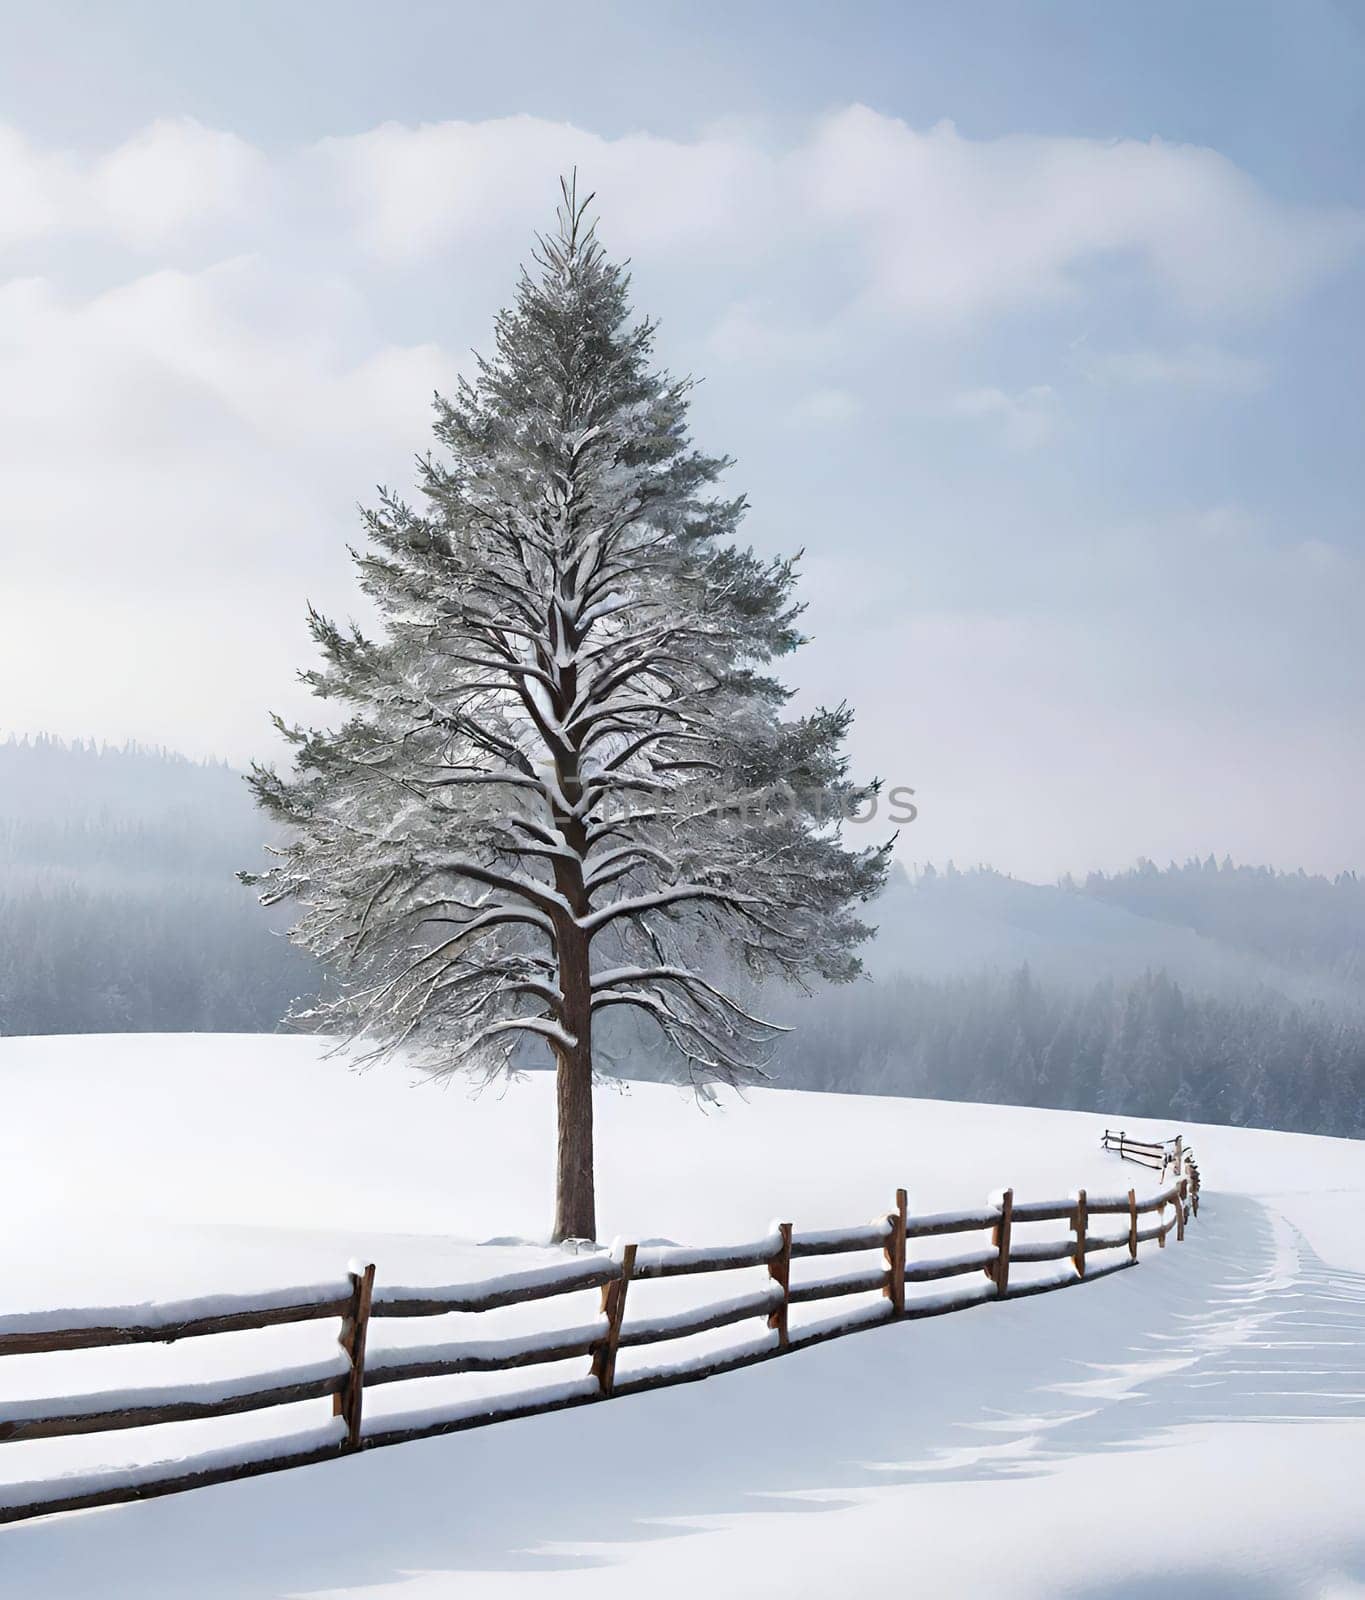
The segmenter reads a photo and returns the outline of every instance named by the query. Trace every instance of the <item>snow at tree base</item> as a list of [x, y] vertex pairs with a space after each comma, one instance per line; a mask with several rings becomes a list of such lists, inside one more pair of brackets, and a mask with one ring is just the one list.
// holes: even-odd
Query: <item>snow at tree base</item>
[[[34, 1600], [230, 1600], [299, 1596], [424, 1600], [450, 1596], [986, 1595], [1114, 1597], [1165, 1592], [1343, 1600], [1365, 1588], [1365, 1229], [1365, 1146], [1348, 1140], [1129, 1120], [1129, 1134], [1193, 1140], [1205, 1177], [1199, 1220], [1179, 1247], [1145, 1251], [1137, 1269], [1075, 1291], [880, 1328], [725, 1377], [145, 1503], [46, 1519], [0, 1529], [3, 1592]], [[89, 1036], [0, 1041], [8, 1113], [0, 1130], [0, 1206], [6, 1219], [5, 1315], [248, 1293], [343, 1281], [351, 1257], [377, 1263], [376, 1293], [389, 1286], [472, 1282], [578, 1257], [542, 1243], [552, 1187], [553, 1081], [544, 1073], [474, 1096], [397, 1065], [356, 1074], [308, 1040], [237, 1036]], [[642, 1084], [598, 1096], [600, 1200], [604, 1236], [701, 1246], [763, 1236], [774, 1216], [814, 1230], [881, 1216], [904, 1184], [914, 1213], [978, 1205], [1005, 1183], [1022, 1199], [1155, 1188], [1158, 1179], [1099, 1151], [1103, 1115], [761, 1090], [703, 1111], [686, 1091]], [[222, 1388], [247, 1369], [336, 1361], [335, 1326], [322, 1324], [116, 1350], [8, 1357], [0, 1365], [0, 1417], [42, 1397], [196, 1382]], [[0, 1484], [247, 1447], [333, 1422], [326, 1400], [257, 1415], [90, 1437], [0, 1444]], [[473, 1338], [595, 1318], [595, 1292], [452, 1320]], [[424, 1403], [458, 1405], [519, 1374], [433, 1379]], [[397, 1318], [374, 1347], [416, 1345], [437, 1335]], [[711, 1274], [713, 1296], [761, 1287], [761, 1274]], [[582, 1365], [538, 1369], [527, 1385], [582, 1380]], [[53, 1164], [31, 1132], [60, 1127], [64, 1159]], [[637, 1284], [665, 1315], [672, 1282]]]

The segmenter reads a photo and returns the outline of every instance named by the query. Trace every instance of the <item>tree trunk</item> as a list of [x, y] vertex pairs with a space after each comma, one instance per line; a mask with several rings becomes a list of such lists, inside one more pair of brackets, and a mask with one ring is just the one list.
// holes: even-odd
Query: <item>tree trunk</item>
[[[559, 1021], [574, 1042], [570, 1047], [556, 1047], [557, 1131], [556, 1212], [553, 1239], [596, 1239], [592, 1080], [592, 998], [589, 936], [579, 922], [591, 909], [583, 865], [588, 856], [588, 833], [581, 815], [556, 807], [555, 822], [571, 854], [554, 860], [555, 887], [568, 904], [570, 915], [556, 918], [555, 928], [560, 996]], [[562, 634], [563, 618], [574, 610], [573, 592], [565, 590], [548, 620], [549, 636], [569, 645], [569, 660], [558, 670], [558, 685], [553, 697], [554, 714], [562, 726], [578, 694], [578, 669], [572, 658], [582, 640]], [[578, 743], [571, 736], [556, 757], [557, 782], [570, 807], [576, 807], [583, 794]]]
[[571, 1048], [556, 1049], [557, 1135], [556, 1210], [553, 1237], [556, 1242], [569, 1238], [596, 1239], [594, 1168], [591, 1025], [591, 996], [587, 939], [578, 928], [568, 927], [560, 932], [560, 977], [563, 996], [563, 1025], [576, 1041]]

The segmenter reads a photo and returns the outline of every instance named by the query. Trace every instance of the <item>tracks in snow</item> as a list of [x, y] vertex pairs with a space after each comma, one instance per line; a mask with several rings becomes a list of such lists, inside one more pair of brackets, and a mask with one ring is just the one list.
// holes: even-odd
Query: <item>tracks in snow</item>
[[[1128, 1347], [1118, 1360], [1096, 1357], [1069, 1361], [1075, 1376], [1047, 1376], [1020, 1396], [1017, 1410], [1002, 1408], [963, 1427], [978, 1443], [936, 1450], [933, 1461], [895, 1471], [922, 1480], [1028, 1475], [1053, 1469], [1062, 1459], [1093, 1453], [1152, 1448], [1181, 1428], [1233, 1423], [1327, 1424], [1365, 1420], [1365, 1274], [1328, 1265], [1300, 1233], [1259, 1201], [1206, 1193], [1206, 1209], [1185, 1244], [1134, 1274], [1153, 1314], [1142, 1327], [1127, 1326]], [[1103, 1347], [1125, 1339], [1125, 1325], [1115, 1306]]]

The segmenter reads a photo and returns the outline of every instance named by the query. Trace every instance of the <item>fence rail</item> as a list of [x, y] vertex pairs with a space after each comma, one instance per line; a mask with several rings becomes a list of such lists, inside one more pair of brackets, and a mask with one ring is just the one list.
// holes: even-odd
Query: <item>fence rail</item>
[[1129, 1138], [1124, 1131], [1114, 1132], [1106, 1128], [1102, 1140], [1102, 1148], [1116, 1153], [1123, 1159], [1147, 1166], [1164, 1174], [1168, 1168], [1183, 1173], [1187, 1159], [1193, 1166], [1194, 1148], [1185, 1144], [1182, 1136], [1177, 1135], [1164, 1141], [1154, 1142]]
[[[981, 1210], [911, 1216], [904, 1189], [887, 1215], [858, 1227], [797, 1233], [785, 1222], [753, 1243], [707, 1248], [625, 1246], [618, 1255], [567, 1261], [481, 1283], [415, 1287], [377, 1283], [374, 1264], [358, 1265], [345, 1280], [251, 1298], [220, 1296], [177, 1304], [0, 1316], [0, 1357], [159, 1342], [338, 1318], [338, 1350], [327, 1358], [274, 1372], [167, 1388], [144, 1388], [0, 1404], [0, 1443], [104, 1432], [232, 1415], [331, 1397], [333, 1421], [289, 1437], [263, 1453], [260, 1445], [211, 1452], [189, 1461], [0, 1488], [0, 1522], [139, 1499], [330, 1459], [366, 1449], [699, 1379], [886, 1322], [942, 1315], [996, 1300], [1011, 1300], [1089, 1282], [1137, 1264], [1140, 1244], [1181, 1237], [1198, 1208], [1199, 1169], [1180, 1138], [1156, 1144], [1105, 1131], [1101, 1147], [1175, 1178], [1155, 1195], [1088, 1196], [1082, 1189], [1065, 1201], [1017, 1202], [1007, 1189]], [[599, 1289], [598, 1315], [573, 1326], [516, 1337], [455, 1341], [386, 1352], [367, 1361], [368, 1336], [375, 1320], [475, 1313]], [[504, 1371], [579, 1359], [591, 1363], [585, 1376], [507, 1395], [424, 1407], [365, 1422], [364, 1400], [371, 1387], [418, 1379]], [[636, 1282], [762, 1268], [768, 1281], [758, 1290], [668, 1315], [634, 1317], [629, 1292]], [[666, 1344], [745, 1322], [757, 1322], [761, 1331], [737, 1344], [616, 1377], [619, 1352]], [[791, 1282], [791, 1262], [880, 1251], [881, 1264], [833, 1270], [809, 1281]], [[949, 1254], [909, 1259], [913, 1243], [986, 1231], [988, 1242]], [[791, 1327], [791, 1307], [878, 1295], [803, 1327]], [[987, 1281], [908, 1299], [907, 1287], [973, 1276]], [[1014, 1230], [1054, 1222], [1067, 1223], [1064, 1237], [1018, 1239]], [[1041, 1277], [1012, 1282], [1010, 1268], [1066, 1263]], [[1126, 1227], [1103, 1232], [1090, 1225], [1098, 1217], [1126, 1217]]]

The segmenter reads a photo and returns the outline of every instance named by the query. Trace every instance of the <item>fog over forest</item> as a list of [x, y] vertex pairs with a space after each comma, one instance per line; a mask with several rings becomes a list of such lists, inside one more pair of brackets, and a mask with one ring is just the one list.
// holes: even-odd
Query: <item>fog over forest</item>
[[[865, 952], [868, 979], [809, 997], [777, 992], [757, 997], [775, 1019], [793, 1025], [771, 1067], [777, 1085], [1056, 1106], [1365, 1135], [1365, 884], [1350, 872], [1331, 879], [1242, 865], [1214, 858], [1035, 886], [983, 868], [899, 867], [867, 916], [880, 930]], [[274, 1030], [319, 988], [318, 969], [283, 937], [287, 919], [262, 910], [234, 874], [259, 865], [270, 832], [237, 772], [222, 764], [194, 763], [167, 751], [75, 745], [42, 737], [0, 743], [0, 1033]], [[606, 1042], [631, 1077], [658, 1073], [653, 1041], [621, 1027]]]
[[233, 874], [259, 862], [265, 833], [239, 773], [221, 764], [199, 764], [159, 751], [75, 745], [42, 738], [0, 743], [0, 1034], [120, 1031], [261, 1031], [275, 1028], [296, 997], [317, 988], [316, 969], [281, 936], [287, 920], [264, 912]]

